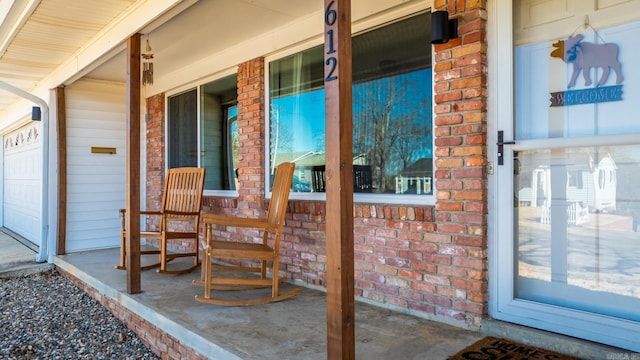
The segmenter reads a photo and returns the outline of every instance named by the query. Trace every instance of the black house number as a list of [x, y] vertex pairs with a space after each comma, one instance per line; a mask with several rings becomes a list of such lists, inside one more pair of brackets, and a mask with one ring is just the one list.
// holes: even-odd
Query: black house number
[[338, 77], [335, 73], [338, 63], [338, 59], [333, 55], [336, 51], [334, 47], [335, 25], [337, 18], [337, 12], [333, 7], [336, 1], [330, 1], [327, 6], [325, 10], [325, 25], [330, 28], [326, 31], [327, 37], [326, 56], [325, 65], [330, 67], [326, 73], [325, 82], [336, 80]]

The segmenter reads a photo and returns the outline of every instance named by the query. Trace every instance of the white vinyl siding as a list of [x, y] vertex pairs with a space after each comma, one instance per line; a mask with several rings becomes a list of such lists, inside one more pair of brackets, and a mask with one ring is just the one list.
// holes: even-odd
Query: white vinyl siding
[[[126, 168], [126, 92], [125, 84], [93, 81], [79, 81], [65, 89], [67, 120], [67, 218], [66, 251], [70, 252], [119, 246], [120, 219], [118, 209], [125, 206]], [[91, 153], [92, 147], [116, 148], [116, 154]]]

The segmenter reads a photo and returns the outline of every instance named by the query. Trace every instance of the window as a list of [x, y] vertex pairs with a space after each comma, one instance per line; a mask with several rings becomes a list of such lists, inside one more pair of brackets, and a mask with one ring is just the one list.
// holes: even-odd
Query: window
[[197, 115], [197, 91], [194, 89], [169, 98], [169, 107], [168, 111], [169, 115], [168, 127], [169, 143], [168, 162], [169, 168], [198, 166], [197, 151]]
[[[362, 193], [432, 195], [433, 162], [432, 147], [432, 79], [429, 15], [423, 14], [355, 36], [352, 43], [353, 61], [353, 145], [354, 191]], [[276, 165], [287, 160], [296, 162], [296, 172], [291, 190], [301, 192], [324, 192], [325, 140], [323, 45], [321, 45], [269, 63], [269, 144], [269, 170], [272, 176]]]
[[207, 169], [205, 183], [205, 190], [236, 190], [236, 171], [238, 164], [237, 94], [237, 78], [235, 74], [205, 84], [197, 88], [169, 97], [168, 122], [168, 168], [191, 166], [203, 167]]
[[578, 189], [582, 189], [584, 188], [583, 181], [583, 172], [574, 170], [572, 171], [568, 171], [568, 186], [571, 187]]

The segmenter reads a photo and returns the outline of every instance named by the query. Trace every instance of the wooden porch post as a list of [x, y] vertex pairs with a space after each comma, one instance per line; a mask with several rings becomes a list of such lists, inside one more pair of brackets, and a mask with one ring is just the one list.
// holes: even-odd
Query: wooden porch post
[[327, 359], [355, 359], [354, 278], [353, 196], [352, 156], [352, 61], [351, 38], [351, 7], [350, 0], [324, 0], [325, 41], [324, 54], [326, 133], [326, 229], [327, 263]]
[[67, 212], [67, 164], [66, 117], [66, 100], [64, 87], [60, 86], [55, 89], [56, 99], [57, 138], [58, 164], [58, 211], [56, 255], [61, 255], [66, 254], [66, 234]]
[[126, 229], [127, 233], [126, 250], [126, 269], [127, 293], [133, 294], [141, 292], [140, 244], [140, 105], [140, 72], [141, 52], [140, 48], [141, 40], [140, 34], [135, 34], [127, 40], [127, 69], [126, 86], [127, 108], [127, 142], [126, 201]]

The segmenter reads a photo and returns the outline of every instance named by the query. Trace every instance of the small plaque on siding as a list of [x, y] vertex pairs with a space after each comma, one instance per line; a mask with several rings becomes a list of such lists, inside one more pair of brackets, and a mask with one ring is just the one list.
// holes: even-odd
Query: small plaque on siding
[[102, 154], [116, 154], [116, 148], [114, 147], [91, 147], [91, 153]]

